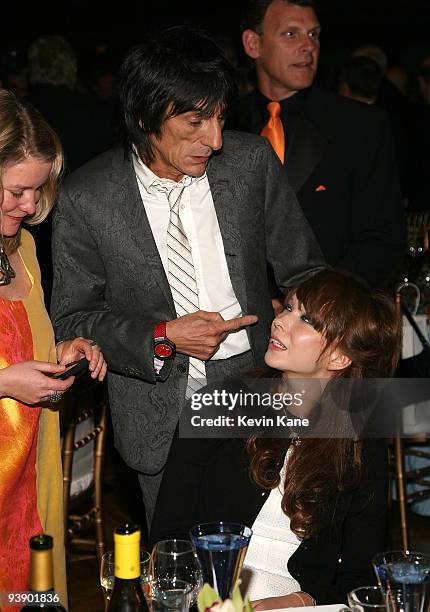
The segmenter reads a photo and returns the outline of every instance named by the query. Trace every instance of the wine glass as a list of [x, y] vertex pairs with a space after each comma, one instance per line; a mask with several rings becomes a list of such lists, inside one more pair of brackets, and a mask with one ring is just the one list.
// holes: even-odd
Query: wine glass
[[103, 554], [101, 559], [100, 572], [100, 582], [104, 595], [107, 600], [111, 600], [110, 599], [113, 589], [115, 579], [114, 574], [114, 551], [111, 550]]
[[187, 582], [173, 578], [155, 578], [152, 582], [152, 606], [153, 612], [188, 612], [191, 605], [191, 601], [193, 596], [193, 587]]
[[385, 597], [379, 586], [364, 586], [353, 590], [348, 593], [348, 604], [351, 612], [386, 612], [387, 608]]
[[[106, 599], [109, 601], [111, 597], [115, 580], [115, 574], [114, 551], [112, 550], [105, 553], [101, 558], [100, 575], [100, 583]], [[150, 562], [150, 554], [141, 548], [140, 553], [140, 576], [142, 588], [146, 596], [150, 596], [151, 587]]]
[[379, 585], [386, 597], [388, 608], [396, 612], [407, 610], [411, 612], [419, 612], [430, 609], [430, 555], [418, 552], [399, 550], [401, 551], [389, 551], [377, 554], [372, 561]]
[[251, 536], [253, 531], [248, 527], [237, 523], [220, 522], [198, 524], [191, 529], [190, 533], [202, 571], [204, 581], [212, 586], [223, 600], [232, 596], [232, 592], [240, 573]]
[[202, 586], [202, 577], [197, 558], [190, 541], [177, 539], [170, 539], [161, 541], [156, 543], [153, 549], [151, 557], [151, 574], [153, 589], [158, 580], [164, 580], [182, 581], [191, 585], [192, 590], [191, 597], [191, 604], [195, 603], [198, 593]]

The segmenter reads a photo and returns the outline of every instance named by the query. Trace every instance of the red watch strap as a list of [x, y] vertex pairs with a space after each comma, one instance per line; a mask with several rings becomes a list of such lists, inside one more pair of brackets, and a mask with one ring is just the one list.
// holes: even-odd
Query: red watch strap
[[162, 321], [157, 324], [154, 329], [153, 336], [154, 339], [161, 338], [166, 338], [166, 321]]

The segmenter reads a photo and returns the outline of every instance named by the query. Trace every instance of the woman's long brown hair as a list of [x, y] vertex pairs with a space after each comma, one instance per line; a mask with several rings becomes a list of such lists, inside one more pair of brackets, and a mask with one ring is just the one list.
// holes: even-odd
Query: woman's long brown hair
[[[311, 318], [315, 329], [323, 335], [326, 341], [325, 350], [336, 348], [351, 359], [351, 365], [338, 374], [343, 377], [370, 378], [391, 376], [398, 361], [400, 349], [400, 330], [399, 317], [391, 297], [380, 291], [372, 292], [365, 284], [348, 274], [334, 270], [324, 270], [290, 293], [296, 294], [299, 303]], [[335, 438], [313, 439], [308, 438], [295, 445], [288, 459], [282, 502], [282, 509], [289, 518], [292, 531], [301, 538], [309, 538], [317, 532], [321, 515], [330, 500], [339, 492], [354, 488], [359, 481], [362, 473], [362, 441], [358, 439]], [[270, 489], [280, 486], [280, 472], [290, 440], [262, 438], [254, 436], [247, 441], [247, 450], [251, 460], [250, 471], [253, 478], [260, 486]], [[276, 376], [273, 371], [267, 375]]]

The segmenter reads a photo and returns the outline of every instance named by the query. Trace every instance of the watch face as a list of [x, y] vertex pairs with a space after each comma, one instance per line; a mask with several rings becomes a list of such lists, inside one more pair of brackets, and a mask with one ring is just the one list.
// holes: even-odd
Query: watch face
[[168, 359], [173, 356], [173, 347], [168, 344], [164, 342], [159, 342], [161, 343], [156, 344], [154, 348], [154, 352], [156, 356], [157, 357], [161, 359]]

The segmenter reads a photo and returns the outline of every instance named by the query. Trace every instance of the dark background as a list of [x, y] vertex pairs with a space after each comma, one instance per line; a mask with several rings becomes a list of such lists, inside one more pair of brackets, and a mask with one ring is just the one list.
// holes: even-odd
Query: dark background
[[[18, 40], [32, 39], [41, 34], [56, 33], [66, 36], [78, 50], [97, 41], [106, 42], [114, 53], [120, 55], [132, 44], [137, 42], [154, 29], [178, 23], [188, 23], [201, 26], [212, 32], [223, 32], [230, 36], [239, 50], [238, 23], [242, 0], [231, 0], [227, 3], [208, 0], [159, 1], [114, 0], [110, 3], [99, 0], [71, 0], [23, 2], [5, 0], [1, 5], [2, 42]], [[361, 44], [372, 43], [383, 47], [392, 62], [404, 61], [417, 47], [430, 46], [430, 0], [337, 0], [319, 0], [319, 14], [323, 29], [322, 43], [323, 57], [349, 52]]]

